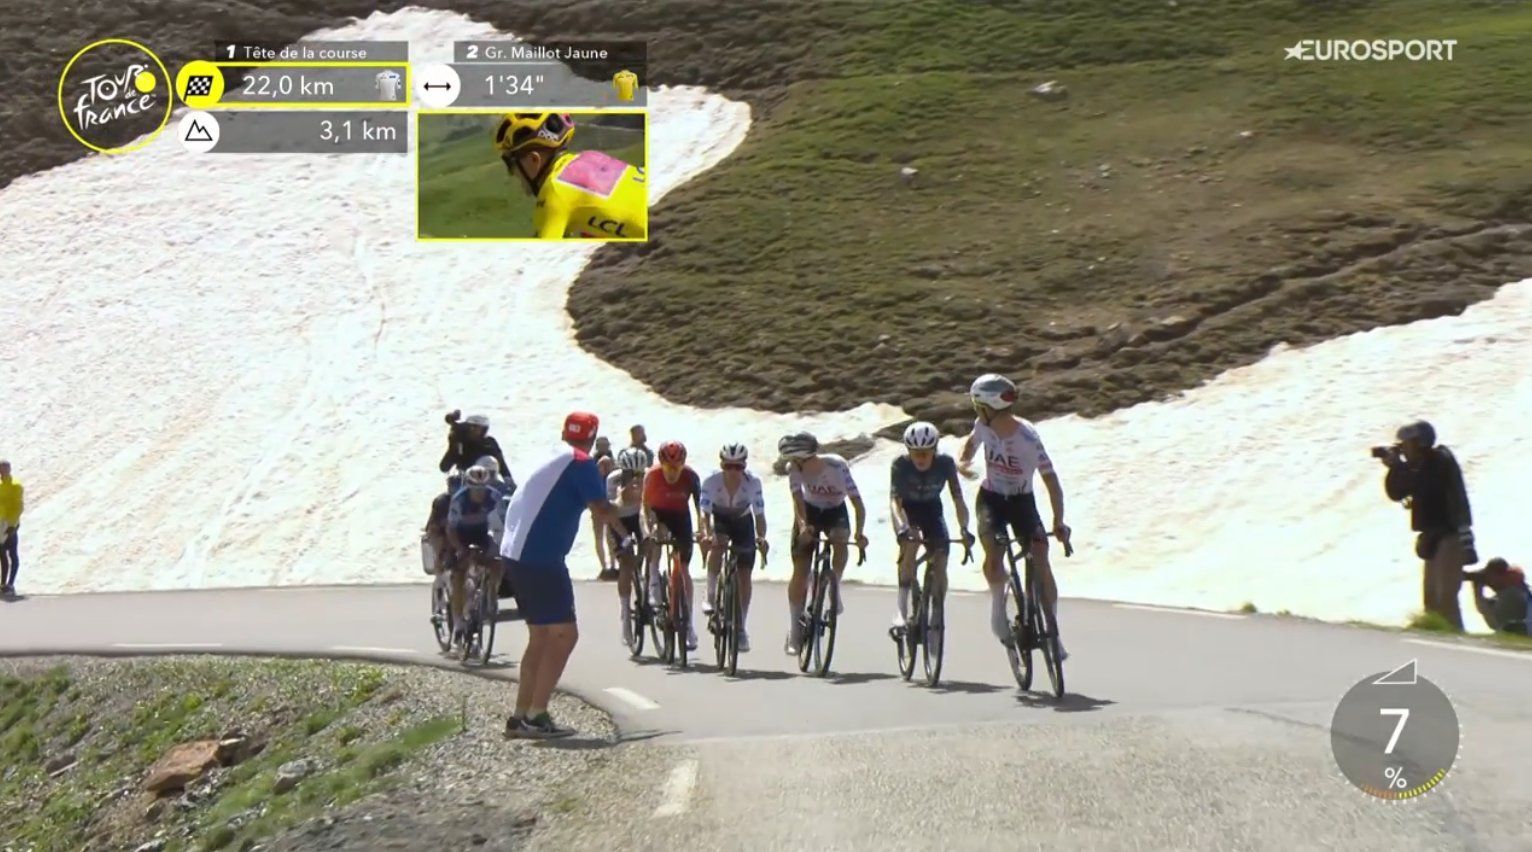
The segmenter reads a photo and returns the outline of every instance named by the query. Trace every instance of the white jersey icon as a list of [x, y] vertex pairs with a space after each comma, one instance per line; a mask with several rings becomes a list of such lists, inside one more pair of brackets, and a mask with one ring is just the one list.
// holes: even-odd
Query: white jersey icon
[[398, 72], [391, 70], [386, 70], [376, 75], [375, 84], [381, 98], [385, 100], [397, 100], [402, 83], [402, 77]]

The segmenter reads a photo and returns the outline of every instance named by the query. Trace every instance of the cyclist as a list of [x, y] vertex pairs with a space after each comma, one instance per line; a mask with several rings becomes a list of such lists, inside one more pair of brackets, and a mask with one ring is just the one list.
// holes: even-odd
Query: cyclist
[[451, 560], [447, 545], [447, 521], [452, 498], [462, 488], [462, 477], [458, 474], [450, 474], [446, 481], [446, 490], [433, 499], [428, 521], [423, 530], [436, 556], [433, 574], [446, 569]]
[[984, 374], [974, 381], [969, 394], [976, 413], [974, 429], [965, 440], [959, 458], [959, 470], [966, 476], [972, 476], [972, 458], [982, 446], [985, 456], [985, 475], [976, 499], [979, 537], [985, 550], [984, 573], [992, 595], [992, 631], [1004, 644], [1012, 641], [1005, 615], [1006, 569], [1002, 562], [1005, 551], [998, 546], [997, 533], [1008, 525], [1016, 541], [1029, 541], [1044, 606], [1050, 614], [1056, 613], [1057, 589], [1048, 558], [1048, 534], [1037, 509], [1033, 486], [1034, 473], [1040, 473], [1050, 496], [1054, 534], [1067, 539], [1069, 531], [1064, 522], [1064, 498], [1062, 487], [1034, 424], [1011, 413], [1017, 401], [1017, 387], [1010, 379], [998, 374]]
[[[616, 508], [619, 521], [634, 542], [644, 537], [641, 522], [643, 481], [648, 465], [644, 454], [632, 449], [624, 449], [617, 456], [618, 469], [611, 472], [606, 479], [607, 498]], [[622, 625], [623, 644], [630, 645], [633, 639], [631, 617], [631, 589], [636, 575], [637, 553], [623, 547], [624, 542], [607, 526], [606, 530], [608, 551], [615, 556], [619, 567], [617, 579]]]
[[446, 535], [452, 557], [450, 566], [451, 609], [457, 629], [455, 638], [462, 639], [464, 608], [464, 588], [470, 547], [476, 545], [482, 547], [491, 569], [485, 587], [498, 590], [501, 577], [501, 564], [490, 530], [495, 514], [500, 511], [501, 495], [492, 484], [492, 474], [488, 468], [475, 463], [463, 474], [463, 486], [450, 499], [446, 529]]
[[700, 502], [703, 537], [707, 550], [707, 597], [704, 606], [704, 614], [709, 616], [714, 608], [719, 574], [725, 550], [731, 542], [739, 555], [737, 578], [740, 603], [739, 652], [749, 652], [748, 634], [745, 628], [751, 597], [751, 573], [757, 546], [763, 554], [768, 550], [764, 495], [761, 481], [747, 470], [748, 450], [743, 444], [731, 443], [721, 449], [719, 459], [720, 469], [711, 474], [702, 484]]
[[[692, 509], [697, 510], [700, 519], [700, 480], [694, 470], [686, 465], [686, 448], [678, 441], [667, 441], [658, 448], [658, 465], [649, 470], [644, 481], [642, 499], [643, 511], [651, 539], [658, 528], [669, 532], [681, 564], [688, 604], [695, 598], [689, 571], [696, 531], [702, 524], [693, 525]], [[660, 574], [658, 566], [659, 550], [651, 541], [647, 557], [651, 599], [657, 599], [659, 594]], [[694, 619], [688, 619], [687, 649], [695, 651], [697, 644]]]
[[508, 171], [519, 179], [525, 193], [537, 197], [532, 226], [538, 239], [587, 238], [645, 238], [647, 233], [647, 194], [645, 169], [592, 149], [575, 154], [565, 151], [576, 131], [572, 117], [566, 113], [541, 112], [508, 112], [503, 115], [494, 133], [494, 145]]
[[946, 570], [949, 554], [949, 538], [941, 496], [944, 489], [951, 495], [964, 543], [970, 547], [974, 538], [969, 532], [969, 513], [962, 495], [957, 465], [950, 455], [936, 451], [941, 433], [932, 423], [916, 421], [907, 428], [902, 437], [908, 453], [893, 459], [890, 472], [891, 517], [900, 543], [897, 608], [893, 621], [894, 627], [904, 627], [910, 592], [915, 576], [916, 553], [922, 540], [926, 543], [939, 589], [933, 593], [943, 594], [946, 587]]
[[[855, 513], [855, 539], [859, 548], [866, 548], [868, 541], [865, 535], [865, 508], [847, 461], [839, 455], [819, 453], [819, 443], [811, 433], [801, 432], [783, 437], [778, 444], [779, 453], [788, 461], [790, 489], [794, 506], [793, 556], [793, 573], [788, 588], [791, 627], [785, 647], [786, 654], [796, 655], [799, 649], [807, 588], [807, 576], [817, 536], [821, 531], [827, 533], [831, 542], [833, 567], [838, 581], [842, 577], [847, 561], [851, 526], [845, 503], [849, 500]], [[837, 614], [844, 610], [840, 604]]]

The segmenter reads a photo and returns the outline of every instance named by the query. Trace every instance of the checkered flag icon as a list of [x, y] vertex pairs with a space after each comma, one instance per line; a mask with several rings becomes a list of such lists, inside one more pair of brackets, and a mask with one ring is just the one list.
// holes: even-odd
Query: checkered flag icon
[[187, 80], [184, 97], [209, 96], [212, 92], [214, 78], [210, 75], [191, 75]]

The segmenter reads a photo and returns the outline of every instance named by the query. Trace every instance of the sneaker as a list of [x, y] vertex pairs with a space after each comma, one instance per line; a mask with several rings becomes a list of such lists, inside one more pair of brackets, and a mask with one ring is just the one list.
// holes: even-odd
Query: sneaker
[[750, 650], [749, 637], [745, 630], [741, 629], [737, 635], [738, 649], [739, 653], [748, 653]]
[[535, 739], [552, 739], [566, 737], [575, 733], [573, 729], [563, 727], [556, 724], [548, 713], [545, 712], [531, 719], [513, 716], [508, 719], [505, 732], [506, 738]]

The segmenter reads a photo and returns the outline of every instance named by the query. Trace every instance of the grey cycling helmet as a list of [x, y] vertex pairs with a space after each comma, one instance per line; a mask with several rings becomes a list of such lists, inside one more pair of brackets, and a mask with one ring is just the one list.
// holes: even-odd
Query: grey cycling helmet
[[1003, 375], [992, 373], [980, 376], [970, 386], [970, 396], [973, 403], [998, 411], [1008, 411], [1016, 402], [1018, 397], [1016, 384]]
[[465, 482], [474, 486], [483, 486], [488, 484], [491, 479], [491, 474], [489, 469], [480, 465], [476, 464], [467, 469], [464, 475]]
[[498, 460], [492, 456], [487, 455], [478, 459], [475, 463], [475, 465], [486, 468], [492, 477], [501, 473], [499, 466]]
[[464, 425], [477, 426], [487, 431], [490, 429], [490, 422], [487, 416], [480, 414], [475, 414], [468, 417], [464, 420]]
[[796, 460], [805, 458], [815, 455], [819, 448], [819, 442], [810, 432], [801, 432], [788, 435], [779, 440], [778, 447], [779, 453], [784, 457], [790, 460]]
[[908, 426], [903, 435], [903, 441], [906, 447], [911, 450], [933, 450], [937, 448], [941, 434], [935, 425], [922, 421], [918, 421]]
[[620, 451], [617, 456], [617, 463], [619, 468], [625, 471], [638, 472], [644, 472], [648, 466], [648, 458], [643, 451], [635, 448], [627, 448]]

